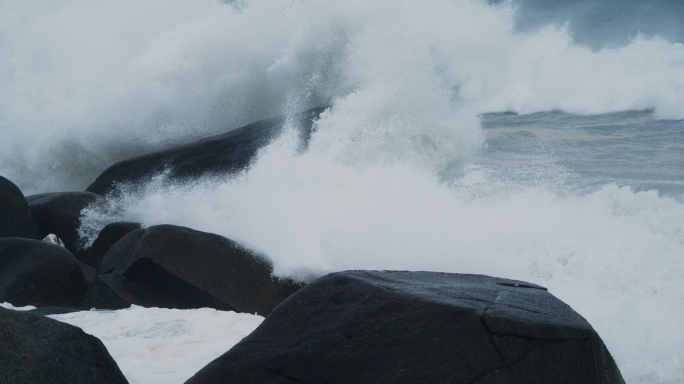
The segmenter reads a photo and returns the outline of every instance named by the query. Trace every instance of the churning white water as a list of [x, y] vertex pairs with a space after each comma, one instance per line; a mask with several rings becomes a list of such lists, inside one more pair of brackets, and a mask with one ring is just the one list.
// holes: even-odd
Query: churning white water
[[345, 126], [344, 115], [354, 119], [357, 131], [379, 134], [393, 122], [416, 131], [394, 130], [393, 141], [404, 135], [428, 142], [446, 138], [463, 149], [475, 143], [478, 129], [475, 113], [507, 110], [526, 113], [556, 109], [579, 113], [598, 113], [631, 109], [653, 109], [662, 118], [684, 118], [684, 46], [654, 37], [636, 37], [626, 46], [595, 51], [574, 42], [567, 28], [550, 26], [533, 33], [516, 33], [514, 4], [506, 2], [496, 6], [473, 0], [393, 1], [256, 0], [224, 3], [213, 0], [130, 1], [40, 0], [19, 2], [4, 0], [0, 2], [0, 118], [0, 172], [29, 192], [85, 188], [107, 165], [133, 155], [192, 139], [282, 113], [284, 105], [311, 82], [316, 83], [297, 107], [335, 103], [337, 120]]
[[[630, 181], [599, 170], [599, 187], [581, 192], [566, 185], [573, 166], [549, 150], [533, 184], [500, 175], [528, 169], [530, 162], [519, 158], [481, 154], [492, 132], [481, 129], [481, 113], [503, 111], [526, 113], [555, 110], [578, 114], [596, 114], [629, 110], [650, 110], [656, 119], [684, 119], [684, 45], [654, 36], [632, 36], [629, 44], [594, 49], [573, 41], [571, 26], [548, 26], [522, 33], [516, 23], [516, 3], [491, 4], [472, 0], [397, 1], [379, 0], [256, 0], [225, 3], [207, 0], [134, 1], [107, 2], [75, 0], [17, 2], [0, 1], [0, 174], [18, 183], [26, 193], [85, 188], [106, 167], [121, 159], [221, 132], [262, 118], [322, 105], [331, 105], [318, 122], [307, 152], [299, 153], [294, 135], [288, 133], [262, 151], [246, 172], [183, 184], [169, 183], [161, 176], [140, 186], [122, 186], [122, 193], [84, 211], [82, 233], [88, 238], [109, 222], [128, 219], [149, 225], [169, 223], [220, 234], [239, 242], [274, 262], [276, 275], [308, 279], [343, 269], [397, 269], [479, 273], [540, 283], [587, 318], [604, 339], [629, 384], [684, 382], [684, 213], [681, 190], [669, 196], [632, 187]], [[684, 166], [684, 160], [674, 152], [675, 168]], [[638, 164], [641, 155], [637, 146], [631, 159]]]
[[130, 384], [182, 384], [211, 361], [220, 356], [254, 330], [263, 321], [263, 317], [250, 314], [221, 311], [208, 308], [189, 310], [133, 307], [115, 311], [85, 311], [49, 316], [52, 318], [81, 328], [87, 333], [99, 338], [112, 356]]

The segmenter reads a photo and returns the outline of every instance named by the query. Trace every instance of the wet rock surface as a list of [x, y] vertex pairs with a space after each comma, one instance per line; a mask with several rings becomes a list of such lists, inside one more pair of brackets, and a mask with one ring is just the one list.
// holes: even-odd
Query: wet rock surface
[[42, 238], [30, 210], [29, 210], [27, 201], [22, 192], [14, 183], [0, 175], [0, 238], [17, 237], [36, 239]]
[[[235, 129], [223, 134], [214, 136], [195, 142], [122, 161], [111, 166], [102, 173], [86, 190], [94, 193], [105, 194], [111, 190], [115, 183], [135, 183], [151, 177], [169, 168], [168, 178], [177, 179], [196, 178], [207, 174], [233, 172], [245, 168], [260, 148], [267, 144], [281, 133], [287, 119], [283, 116], [263, 120]], [[300, 130], [300, 136], [303, 146], [307, 145], [312, 130], [313, 122], [326, 108], [315, 108], [292, 117]]]
[[17, 238], [0, 239], [0, 302], [9, 302], [16, 306], [34, 305], [39, 306], [60, 306], [69, 307], [78, 305], [86, 293], [88, 286], [79, 263], [69, 251], [60, 246], [36, 240]]
[[277, 307], [255, 331], [226, 353], [198, 372], [185, 384], [200, 384], [222, 382], [247, 383], [506, 383], [593, 384], [624, 383], [620, 373], [602, 341], [586, 320], [539, 285], [485, 276], [422, 272], [348, 271], [325, 276], [303, 288]]
[[133, 305], [148, 307], [184, 309], [192, 309], [205, 307], [228, 311], [236, 310], [229, 305], [196, 287], [172, 275], [161, 272], [162, 276], [157, 276], [151, 283], [152, 277], [143, 282], [138, 281], [116, 274], [98, 275], [91, 284], [89, 290], [80, 306], [85, 308], [110, 309], [114, 310], [127, 308]]
[[[265, 315], [302, 286], [292, 280], [282, 280], [272, 277], [272, 263], [251, 253], [232, 241], [221, 236], [172, 225], [160, 225], [130, 232], [108, 250], [98, 270], [98, 275], [119, 275], [126, 279], [100, 276], [103, 291], [111, 290], [124, 300], [136, 304], [151, 306], [189, 308], [210, 307]], [[96, 302], [102, 298], [89, 294], [90, 300]], [[169, 304], [172, 298], [176, 304]], [[141, 296], [145, 291], [148, 296]], [[155, 302], [154, 297], [161, 298]]]
[[28, 196], [27, 199], [29, 208], [40, 230], [41, 238], [53, 234], [63, 241], [66, 248], [78, 259], [86, 264], [93, 265], [83, 256], [84, 252], [80, 249], [79, 238], [77, 231], [80, 224], [81, 211], [87, 206], [102, 197], [96, 194], [88, 192], [59, 192], [57, 193], [47, 193]]
[[0, 374], [0, 383], [5, 384], [29, 383], [34, 384], [65, 384], [70, 383], [91, 384], [124, 384], [128, 382], [100, 340], [83, 332], [80, 328], [65, 324], [39, 315], [26, 313], [0, 308]]
[[143, 228], [141, 224], [136, 222], [115, 222], [107, 225], [102, 229], [93, 243], [87, 251], [88, 263], [96, 268], [100, 266], [102, 259], [112, 246], [127, 234], [135, 230]]

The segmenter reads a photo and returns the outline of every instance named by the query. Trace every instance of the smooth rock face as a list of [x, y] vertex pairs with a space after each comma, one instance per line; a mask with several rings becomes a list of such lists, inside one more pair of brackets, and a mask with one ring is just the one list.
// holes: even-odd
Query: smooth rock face
[[20, 383], [43, 384], [123, 384], [128, 382], [100, 340], [85, 333], [79, 328], [41, 316], [0, 308], [0, 380], [1, 384]]
[[[104, 275], [112, 274], [122, 276], [140, 286], [154, 287], [158, 292], [167, 292], [167, 296], [183, 303], [183, 308], [211, 307], [265, 315], [286, 298], [299, 289], [300, 285], [292, 281], [272, 278], [272, 264], [246, 251], [236, 243], [221, 236], [172, 225], [161, 225], [132, 231], [111, 247], [101, 264], [97, 274]], [[135, 296], [136, 289], [126, 282], [106, 280], [101, 281], [125, 300], [135, 304], [150, 299]], [[169, 306], [165, 303], [148, 302], [147, 306]]]
[[81, 210], [90, 204], [96, 201], [100, 196], [96, 194], [88, 192], [61, 192], [57, 193], [48, 193], [29, 196], [27, 198], [29, 208], [40, 230], [41, 238], [53, 234], [57, 235], [64, 243], [66, 248], [81, 261], [90, 265], [86, 259], [80, 255], [84, 254], [79, 248], [79, 237], [77, 231], [80, 224]]
[[162, 272], [160, 278], [163, 282], [155, 281], [151, 283], [145, 282], [139, 282], [116, 274], [98, 275], [91, 284], [89, 290], [80, 306], [86, 308], [108, 309], [113, 310], [129, 308], [132, 304], [145, 307], [170, 308], [180, 309], [211, 308], [228, 311], [234, 308], [196, 287], [172, 275]]
[[117, 222], [113, 223], [110, 223], [101, 230], [96, 239], [87, 251], [88, 257], [88, 264], [94, 266], [95, 268], [99, 267], [103, 258], [112, 246], [127, 234], [142, 227], [141, 223], [131, 222]]
[[[230, 172], [240, 170], [246, 167], [257, 151], [280, 133], [286, 121], [285, 117], [279, 117], [259, 121], [223, 134], [207, 138], [196, 142], [130, 159], [114, 164], [102, 173], [86, 190], [93, 193], [106, 194], [115, 183], [130, 183], [146, 179], [168, 168], [170, 169], [169, 177], [182, 179], [199, 177], [206, 174]], [[313, 122], [325, 108], [315, 108], [295, 116], [300, 129], [300, 135], [303, 145], [307, 145], [312, 130]]]
[[77, 261], [69, 251], [60, 246], [36, 240], [17, 238], [0, 239], [0, 302], [9, 302], [16, 306], [34, 305], [39, 306], [54, 306], [69, 307], [76, 306], [83, 298], [88, 288], [87, 282]]
[[325, 276], [303, 288], [278, 306], [255, 331], [226, 353], [198, 372], [185, 384], [232, 383], [374, 383], [385, 383], [564, 384], [593, 384], [624, 383], [617, 367], [600, 338], [585, 319], [541, 287], [528, 283], [484, 276], [423, 272], [349, 271]]
[[0, 238], [17, 237], [36, 239], [42, 238], [35, 222], [28, 207], [27, 201], [19, 188], [13, 183], [0, 175]]

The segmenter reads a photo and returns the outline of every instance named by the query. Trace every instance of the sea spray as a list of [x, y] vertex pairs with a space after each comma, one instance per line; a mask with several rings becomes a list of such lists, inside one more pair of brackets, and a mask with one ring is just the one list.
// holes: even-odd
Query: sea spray
[[[85, 188], [106, 167], [119, 160], [219, 133], [262, 118], [323, 105], [331, 106], [318, 123], [306, 153], [289, 134], [264, 149], [245, 172], [178, 184], [160, 177], [136, 186], [122, 185], [118, 194], [85, 210], [81, 232], [90, 241], [107, 222], [123, 220], [181, 225], [230, 237], [275, 262], [275, 274], [309, 280], [328, 272], [357, 268], [425, 270], [486, 274], [528, 280], [545, 286], [587, 318], [603, 337], [629, 383], [676, 383], [684, 380], [683, 346], [684, 206], [672, 198], [630, 188], [624, 179], [617, 187], [606, 174], [590, 192], [564, 188], [567, 166], [556, 172], [550, 167], [528, 184], [487, 166], [498, 163], [517, 164], [508, 158], [478, 159], [485, 132], [480, 128], [480, 113], [502, 111], [525, 113], [554, 110], [585, 114], [647, 109], [660, 119], [684, 119], [684, 45], [655, 36], [629, 36], [628, 44], [590, 47], [574, 39], [569, 25], [553, 25], [520, 32], [514, 3], [494, 5], [469, 0], [403, 1], [256, 0], [227, 4], [207, 0], [98, 3], [75, 0], [22, 2], [0, 1], [0, 133], [0, 173], [17, 182], [26, 193]], [[640, 148], [635, 145], [633, 161], [639, 163]], [[567, 114], [569, 126], [583, 123]]]
[[148, 225], [169, 223], [220, 234], [237, 241], [274, 262], [276, 275], [309, 280], [330, 272], [349, 269], [416, 270], [475, 273], [521, 279], [541, 284], [585, 316], [603, 337], [630, 383], [651, 382], [677, 382], [681, 362], [683, 333], [679, 324], [684, 315], [681, 290], [684, 266], [684, 204], [659, 196], [656, 191], [634, 192], [628, 187], [607, 186], [589, 195], [559, 194], [540, 188], [504, 185], [477, 170], [460, 180], [445, 185], [435, 174], [416, 166], [402, 163], [356, 166], [316, 152], [297, 153], [295, 143], [286, 137], [266, 148], [248, 171], [225, 179], [174, 185], [160, 190], [163, 177], [133, 193], [109, 199], [106, 206], [92, 206], [85, 212], [84, 223], [96, 225], [117, 220], [136, 220]]
[[567, 27], [550, 26], [524, 33], [516, 31], [514, 5], [505, 1], [497, 5], [471, 0], [404, 1], [399, 4], [390, 1], [256, 0], [228, 4], [211, 0], [123, 2], [112, 3], [64, 0], [23, 3], [0, 1], [0, 57], [0, 133], [0, 173], [17, 182], [26, 193], [85, 188], [105, 167], [119, 160], [227, 130], [263, 118], [280, 114], [291, 95], [316, 76], [321, 80], [303, 108], [330, 104], [357, 94], [377, 94], [371, 105], [392, 105], [418, 113], [402, 124], [452, 124], [455, 118], [474, 119], [478, 113], [500, 111], [531, 112], [556, 109], [579, 113], [597, 113], [630, 109], [653, 109], [662, 118], [684, 118], [684, 46], [654, 37], [637, 37], [625, 46], [593, 49], [574, 42]]

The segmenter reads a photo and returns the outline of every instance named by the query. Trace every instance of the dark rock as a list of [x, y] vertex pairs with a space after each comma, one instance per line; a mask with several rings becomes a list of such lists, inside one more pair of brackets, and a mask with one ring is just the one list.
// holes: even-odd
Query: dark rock
[[78, 261], [78, 264], [84, 276], [84, 277], [88, 283], [92, 283], [96, 277], [97, 271], [96, 269], [82, 262]]
[[516, 383], [555, 384], [595, 384], [624, 383], [620, 373], [602, 341], [586, 320], [543, 288], [529, 283], [483, 276], [424, 272], [349, 271], [325, 276], [298, 291], [276, 308], [255, 331], [226, 353], [195, 374], [186, 384], [224, 383], [375, 383], [439, 383], [512, 384]]
[[0, 175], [0, 238], [17, 237], [36, 239], [42, 238], [35, 222], [28, 207], [27, 201], [19, 188], [13, 183]]
[[39, 228], [42, 238], [50, 234], [54, 234], [62, 240], [65, 246], [77, 259], [90, 265], [84, 256], [84, 252], [80, 250], [79, 237], [77, 231], [80, 225], [81, 211], [87, 206], [97, 200], [100, 196], [96, 194], [88, 192], [60, 192], [58, 193], [48, 193], [29, 196], [26, 198], [30, 210]]
[[234, 308], [196, 287], [174, 276], [162, 271], [155, 271], [155, 267], [151, 267], [151, 273], [158, 274], [153, 283], [140, 282], [115, 274], [99, 275], [90, 286], [89, 290], [80, 306], [84, 308], [111, 309], [119, 309], [128, 308], [133, 304], [145, 307], [154, 307], [184, 309], [190, 309], [208, 307], [223, 310], [234, 310]]
[[[145, 306], [139, 303], [147, 298], [148, 296], [144, 289], [138, 289], [137, 284], [128, 280], [122, 275], [100, 275], [96, 277], [89, 287], [89, 289], [80, 305], [83, 308], [90, 308], [114, 310], [129, 308], [133, 301], [137, 301], [138, 305]], [[135, 298], [137, 292], [141, 296], [140, 300]], [[125, 287], [130, 284], [133, 287]], [[119, 289], [122, 285], [125, 289]], [[134, 291], [131, 293], [127, 292]]]
[[39, 306], [58, 306], [65, 307], [76, 306], [83, 298], [88, 288], [87, 283], [77, 261], [69, 251], [62, 247], [36, 240], [17, 238], [0, 239], [0, 302], [8, 302], [16, 306], [34, 305]]
[[142, 227], [141, 223], [129, 222], [117, 222], [113, 223], [110, 223], [101, 230], [96, 239], [87, 251], [88, 257], [88, 264], [98, 268], [103, 258], [113, 244], [117, 242], [127, 234], [134, 230], [141, 229]]
[[84, 310], [81, 308], [54, 307], [41, 307], [26, 311], [26, 313], [31, 313], [31, 314], [44, 316], [51, 315], [56, 315], [77, 312]]
[[66, 384], [70, 383], [89, 384], [123, 384], [128, 382], [100, 340], [85, 333], [79, 328], [42, 316], [0, 308], [0, 374], [0, 383], [5, 384], [15, 383], [48, 384]]
[[[234, 242], [221, 236], [172, 225], [160, 225], [131, 232], [110, 248], [98, 270], [101, 275], [112, 274], [121, 275], [132, 281], [147, 287], [155, 287], [162, 292], [168, 292], [183, 302], [183, 308], [197, 308], [205, 306], [266, 315], [282, 301], [301, 287], [291, 280], [282, 280], [272, 277], [272, 266], [270, 262], [254, 255]], [[123, 298], [133, 303], [142, 299], [125, 296], [122, 292], [133, 292], [128, 289], [115, 290], [110, 281], [107, 285]], [[168, 304], [152, 302], [145, 306], [165, 306]]]
[[[115, 183], [132, 183], [143, 180], [161, 172], [166, 169], [170, 168], [169, 179], [183, 179], [199, 177], [206, 174], [233, 172], [245, 168], [258, 150], [280, 134], [286, 120], [284, 116], [259, 121], [226, 133], [181, 146], [148, 154], [130, 159], [114, 164], [102, 173], [86, 190], [93, 193], [104, 194], [111, 190]], [[295, 116], [299, 123], [301, 141], [306, 145], [309, 139], [314, 121], [325, 108], [315, 108]]]

